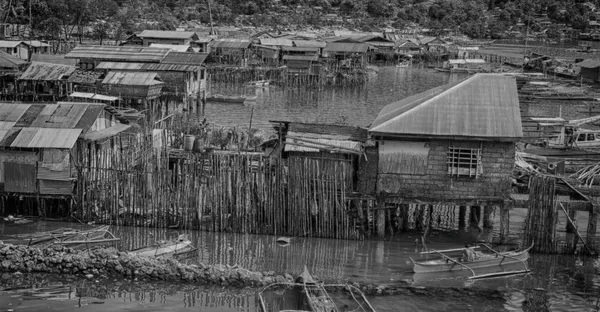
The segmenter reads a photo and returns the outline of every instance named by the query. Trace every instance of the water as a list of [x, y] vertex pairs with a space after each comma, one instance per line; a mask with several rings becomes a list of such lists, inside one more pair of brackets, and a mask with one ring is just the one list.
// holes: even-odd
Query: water
[[418, 67], [399, 68], [394, 67], [380, 67], [375, 71], [370, 71], [368, 84], [356, 87], [284, 88], [277, 86], [270, 86], [266, 88], [247, 87], [238, 85], [215, 84], [209, 85], [209, 92], [219, 94], [235, 95], [244, 94], [257, 96], [256, 101], [243, 104], [219, 103], [207, 103], [205, 110], [205, 116], [209, 122], [215, 126], [229, 126], [248, 127], [252, 115], [252, 127], [267, 130], [271, 129], [270, 120], [318, 123], [338, 123], [366, 127], [372, 123], [382, 108], [386, 105], [412, 95], [464, 77], [437, 72], [433, 69]]

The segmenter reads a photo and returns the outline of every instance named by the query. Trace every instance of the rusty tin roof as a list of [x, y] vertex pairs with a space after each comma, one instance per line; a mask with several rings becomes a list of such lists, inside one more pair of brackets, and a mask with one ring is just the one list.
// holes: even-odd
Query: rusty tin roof
[[25, 72], [20, 76], [19, 80], [44, 81], [56, 81], [61, 80], [68, 77], [76, 71], [76, 67], [68, 65], [57, 64], [38, 62], [32, 62]]
[[148, 86], [152, 85], [163, 84], [156, 72], [117, 72], [119, 71], [112, 72], [112, 71], [107, 74], [105, 78], [102, 82], [102, 84], [117, 85], [144, 86]]
[[164, 48], [141, 47], [131, 46], [103, 46], [93, 45], [91, 46], [77, 46], [72, 51], [65, 55], [65, 58], [83, 59], [87, 59], [115, 61], [144, 62], [161, 62], [171, 50]]

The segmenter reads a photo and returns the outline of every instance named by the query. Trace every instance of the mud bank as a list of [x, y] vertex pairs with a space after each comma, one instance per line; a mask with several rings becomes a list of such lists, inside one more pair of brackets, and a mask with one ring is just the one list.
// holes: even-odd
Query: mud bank
[[[133, 256], [126, 252], [121, 252], [113, 248], [84, 251], [75, 250], [59, 246], [53, 246], [43, 249], [17, 245], [0, 244], [0, 271], [20, 276], [24, 273], [47, 273], [81, 275], [91, 278], [108, 277], [114, 277], [143, 280], [158, 280], [168, 282], [185, 282], [197, 285], [213, 285], [228, 286], [240, 288], [247, 287], [260, 287], [275, 283], [294, 282], [294, 277], [287, 273], [265, 272], [252, 271], [242, 268], [223, 265], [183, 264], [174, 259], [152, 258]], [[484, 295], [489, 298], [502, 298], [503, 294], [496, 290], [464, 288], [430, 288], [412, 286], [407, 282], [403, 281], [392, 284], [380, 285], [361, 285], [357, 283], [352, 284], [359, 288], [367, 295]]]

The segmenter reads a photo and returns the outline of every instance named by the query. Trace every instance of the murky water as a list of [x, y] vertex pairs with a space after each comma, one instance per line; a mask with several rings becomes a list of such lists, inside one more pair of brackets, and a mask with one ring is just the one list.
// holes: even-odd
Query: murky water
[[418, 67], [399, 68], [395, 67], [380, 67], [375, 71], [371, 71], [368, 83], [360, 86], [350, 87], [295, 88], [287, 89], [274, 85], [264, 88], [248, 87], [243, 85], [213, 84], [209, 86], [209, 92], [218, 94], [237, 95], [244, 94], [257, 96], [256, 101], [243, 104], [219, 103], [207, 103], [205, 110], [205, 115], [209, 123], [218, 126], [238, 126], [249, 127], [251, 116], [253, 128], [271, 130], [270, 120], [321, 123], [341, 123], [365, 127], [372, 123], [381, 109], [386, 105], [412, 95], [463, 77], [459, 75], [450, 75], [426, 68]]

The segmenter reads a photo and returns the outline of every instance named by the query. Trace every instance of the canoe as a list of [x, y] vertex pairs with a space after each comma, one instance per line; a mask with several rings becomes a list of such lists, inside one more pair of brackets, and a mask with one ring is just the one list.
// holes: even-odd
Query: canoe
[[517, 263], [525, 263], [529, 256], [529, 251], [533, 246], [521, 251], [514, 251], [495, 253], [490, 254], [486, 253], [478, 253], [478, 259], [471, 261], [464, 261], [460, 259], [453, 259], [441, 253], [442, 258], [420, 261], [416, 261], [411, 258], [410, 259], [413, 264], [413, 271], [416, 273], [421, 273], [444, 272], [470, 270], [507, 265]]
[[10, 235], [4, 236], [0, 238], [4, 243], [16, 245], [27, 245], [44, 246], [52, 244], [58, 241], [60, 241], [80, 235], [90, 235], [90, 233], [102, 233], [108, 230], [109, 226], [100, 226], [85, 230], [78, 230], [70, 228], [62, 228], [50, 231]]
[[249, 101], [256, 100], [257, 96], [231, 96], [215, 94], [216, 95], [210, 95], [206, 97], [206, 101], [211, 102], [215, 102], [234, 103], [244, 103], [245, 101]]
[[305, 266], [303, 273], [296, 279], [297, 283], [276, 283], [268, 286], [261, 290], [258, 294], [259, 307], [262, 312], [344, 312], [355, 311], [374, 312], [375, 310], [368, 301], [360, 289], [348, 284], [326, 284], [316, 281]]
[[192, 251], [196, 250], [196, 248], [192, 246], [192, 243], [189, 239], [187, 234], [183, 234], [174, 239], [166, 241], [160, 241], [152, 245], [133, 250], [129, 252], [131, 255], [135, 255], [145, 257], [171, 257], [178, 258], [190, 253]]
[[61, 245], [74, 249], [87, 250], [100, 247], [104, 247], [116, 242], [121, 239], [116, 237], [113, 233], [109, 231], [109, 225], [105, 226], [101, 226], [88, 231], [76, 233], [55, 241], [54, 244]]

